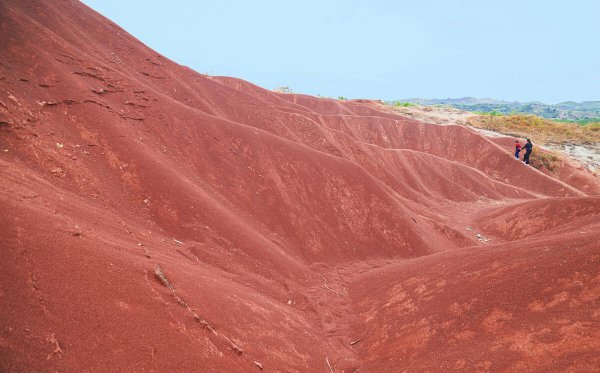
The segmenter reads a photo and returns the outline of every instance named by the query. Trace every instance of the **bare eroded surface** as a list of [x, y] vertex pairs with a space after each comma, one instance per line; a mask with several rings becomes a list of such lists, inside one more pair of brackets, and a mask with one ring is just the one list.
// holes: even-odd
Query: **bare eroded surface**
[[162, 57], [78, 1], [4, 1], [0, 3], [0, 217], [0, 366], [2, 371], [283, 371], [287, 372], [480, 371], [596, 371], [600, 362], [600, 272], [600, 182], [589, 171], [566, 164], [554, 175], [518, 164], [507, 152], [511, 145], [458, 125], [436, 126], [383, 110], [373, 101], [338, 101], [299, 95], [277, 94], [233, 78], [203, 76]]

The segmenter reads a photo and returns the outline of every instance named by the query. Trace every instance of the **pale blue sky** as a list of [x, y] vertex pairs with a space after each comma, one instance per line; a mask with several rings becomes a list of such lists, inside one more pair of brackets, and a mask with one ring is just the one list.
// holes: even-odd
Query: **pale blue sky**
[[84, 0], [83, 2], [118, 24], [146, 44], [172, 60], [203, 73], [238, 77], [270, 89], [280, 86], [290, 86], [294, 92], [337, 97], [393, 99], [415, 97], [425, 98], [472, 97], [528, 101], [535, 100], [551, 103], [569, 100], [600, 100], [600, 0], [415, 0], [411, 1], [306, 0], [301, 1], [267, 0], [178, 1], [142, 0]]

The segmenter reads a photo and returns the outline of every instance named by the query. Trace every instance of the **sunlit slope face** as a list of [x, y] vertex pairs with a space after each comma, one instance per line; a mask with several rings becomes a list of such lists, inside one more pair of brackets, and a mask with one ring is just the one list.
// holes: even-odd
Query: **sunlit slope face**
[[[5, 1], [0, 4], [0, 49], [5, 58], [0, 63], [0, 199], [2, 208], [1, 293], [0, 366], [7, 371], [56, 370], [103, 370], [107, 365], [119, 370], [246, 371], [259, 368], [286, 371], [353, 370], [380, 370], [395, 366], [409, 349], [427, 363], [446, 350], [444, 334], [432, 348], [424, 338], [400, 355], [407, 341], [393, 334], [406, 323], [401, 304], [389, 304], [389, 286], [405, 280], [409, 269], [422, 274], [411, 283], [415, 289], [448, 279], [464, 304], [484, 297], [491, 311], [505, 300], [496, 299], [451, 269], [470, 262], [472, 272], [514, 256], [521, 266], [545, 259], [541, 250], [563, 250], [580, 237], [577, 228], [585, 226], [588, 241], [596, 234], [596, 179], [574, 167], [558, 174], [544, 174], [515, 162], [503, 145], [461, 126], [436, 126], [401, 117], [368, 100], [339, 101], [300, 95], [277, 94], [238, 79], [200, 75], [150, 50], [112, 23], [78, 2]], [[569, 266], [563, 277], [580, 282], [587, 291], [577, 303], [559, 302], [538, 312], [580, 313], [594, 316], [595, 277], [589, 274], [576, 280], [577, 266]], [[432, 303], [430, 309], [446, 312], [448, 286], [417, 300]], [[594, 259], [596, 252], [592, 244], [570, 252], [574, 264]], [[568, 209], [568, 225], [553, 218], [564, 204]], [[521, 251], [532, 235], [547, 242]], [[540, 276], [549, 276], [560, 255], [555, 254]], [[429, 329], [443, 328], [447, 319], [431, 318]], [[457, 344], [451, 352], [464, 357], [473, 350]], [[569, 351], [576, 353], [587, 340], [574, 338]], [[495, 283], [518, 272], [517, 266], [513, 272], [496, 272]], [[519, 297], [521, 303], [535, 302], [532, 291]], [[509, 285], [517, 289], [527, 279], [517, 276]], [[409, 316], [416, 321], [423, 310], [417, 307]], [[369, 312], [379, 312], [383, 317], [369, 318]], [[590, 326], [581, 319], [585, 334]], [[492, 347], [496, 336], [486, 338]]]
[[485, 370], [508, 371], [594, 371], [598, 361], [597, 354], [600, 349], [598, 330], [593, 326], [599, 315], [598, 298], [600, 287], [598, 264], [600, 257], [597, 234], [583, 236], [570, 242], [567, 249], [562, 249], [573, 237], [557, 235], [512, 243], [425, 257], [417, 262], [406, 262], [388, 266], [357, 277], [354, 282], [353, 295], [358, 313], [356, 327], [364, 331], [364, 344], [359, 352], [361, 360], [375, 371], [385, 371], [401, 366], [408, 371], [418, 370], [441, 371], [474, 371]]

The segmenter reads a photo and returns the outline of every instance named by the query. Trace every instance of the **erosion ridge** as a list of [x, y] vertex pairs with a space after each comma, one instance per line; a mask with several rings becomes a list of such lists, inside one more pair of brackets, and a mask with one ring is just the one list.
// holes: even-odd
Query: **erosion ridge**
[[[0, 2], [0, 95], [0, 202], [2, 209], [0, 292], [0, 367], [6, 371], [85, 370], [230, 371], [382, 371], [591, 370], [600, 363], [600, 311], [599, 180], [585, 170], [565, 164], [555, 173], [545, 173], [522, 165], [510, 157], [502, 140], [488, 138], [466, 127], [432, 125], [391, 113], [370, 100], [343, 101], [272, 92], [235, 78], [203, 76], [160, 55], [78, 1], [41, 2], [12, 0]], [[565, 208], [569, 222], [560, 221]]]

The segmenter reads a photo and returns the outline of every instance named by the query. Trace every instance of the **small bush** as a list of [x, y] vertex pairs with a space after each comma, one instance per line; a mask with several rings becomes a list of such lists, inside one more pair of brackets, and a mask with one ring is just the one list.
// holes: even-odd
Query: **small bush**
[[395, 107], [407, 107], [416, 106], [415, 104], [408, 102], [404, 102], [396, 101], [394, 104]]
[[553, 152], [544, 151], [540, 151], [534, 148], [530, 157], [530, 165], [536, 169], [540, 169], [544, 168], [553, 173], [557, 171], [561, 165], [562, 161], [559, 155]]

